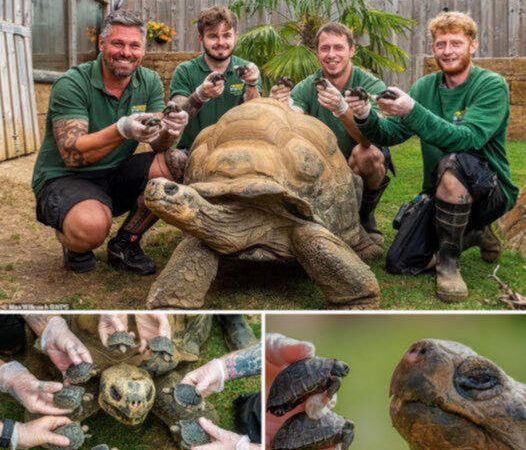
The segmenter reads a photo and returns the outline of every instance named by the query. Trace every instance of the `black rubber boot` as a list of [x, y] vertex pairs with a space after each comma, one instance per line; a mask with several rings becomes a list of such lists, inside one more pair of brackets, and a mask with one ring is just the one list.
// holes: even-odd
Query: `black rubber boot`
[[471, 210], [471, 204], [452, 204], [441, 200], [437, 198], [435, 201], [435, 218], [436, 230], [439, 243], [439, 249], [437, 255], [436, 273], [437, 279], [437, 295], [442, 301], [449, 302], [457, 302], [465, 300], [468, 296], [468, 289], [460, 273], [459, 264], [459, 260], [463, 247], [463, 240], [464, 232], [468, 222]]
[[91, 271], [95, 269], [96, 265], [96, 257], [92, 251], [82, 252], [75, 252], [67, 248], [63, 244], [62, 249], [63, 249], [64, 267], [69, 271], [77, 273], [83, 273]]
[[480, 249], [481, 256], [484, 261], [491, 263], [497, 262], [500, 258], [502, 254], [502, 246], [500, 241], [491, 228], [490, 224], [481, 230], [479, 229], [470, 230], [464, 237], [464, 243], [463, 248], [464, 250], [477, 245]]
[[374, 190], [369, 190], [364, 186], [361, 205], [359, 213], [360, 217], [360, 222], [361, 224], [374, 242], [379, 245], [383, 245], [384, 238], [382, 233], [378, 228], [374, 214], [377, 206], [383, 193], [389, 184], [390, 182], [390, 177], [386, 175], [378, 189]]
[[140, 246], [140, 242], [142, 235], [130, 233], [121, 229], [117, 232], [117, 236], [109, 241], [107, 250], [108, 262], [112, 265], [136, 272], [142, 275], [149, 275], [156, 272], [156, 264], [151, 258], [146, 255]]
[[222, 329], [225, 340], [230, 351], [233, 351], [248, 347], [258, 342], [251, 328], [241, 314], [222, 314], [217, 316]]
[[23, 316], [16, 314], [0, 314], [0, 356], [10, 356], [22, 352], [25, 348], [26, 343], [25, 322]]

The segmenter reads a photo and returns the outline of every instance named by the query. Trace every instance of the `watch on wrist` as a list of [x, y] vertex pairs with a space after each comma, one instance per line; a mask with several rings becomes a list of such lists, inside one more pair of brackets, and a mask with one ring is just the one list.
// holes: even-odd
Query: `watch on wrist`
[[11, 443], [11, 440], [14, 428], [16, 422], [10, 419], [5, 419], [3, 423], [3, 427], [2, 434], [0, 438], [0, 448], [9, 448]]
[[256, 83], [250, 83], [245, 81], [244, 83], [248, 86], [251, 87], [256, 87], [258, 85], [256, 81]]

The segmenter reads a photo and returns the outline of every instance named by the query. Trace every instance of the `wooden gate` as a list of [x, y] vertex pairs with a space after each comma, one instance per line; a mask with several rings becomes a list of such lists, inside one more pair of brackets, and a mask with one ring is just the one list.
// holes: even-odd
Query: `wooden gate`
[[31, 14], [31, 0], [0, 0], [0, 146], [0, 161], [35, 152], [39, 145], [39, 137], [33, 77], [30, 22]]

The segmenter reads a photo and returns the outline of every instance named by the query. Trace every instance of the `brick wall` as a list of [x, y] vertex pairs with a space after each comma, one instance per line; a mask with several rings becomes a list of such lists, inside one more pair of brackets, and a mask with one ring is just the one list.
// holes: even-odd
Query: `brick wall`
[[[525, 125], [526, 111], [526, 58], [474, 58], [472, 63], [483, 68], [491, 70], [500, 74], [505, 78], [510, 88], [511, 100], [511, 109], [510, 122], [508, 128], [508, 138], [514, 140], [526, 140], [526, 129]], [[438, 70], [435, 60], [431, 57], [426, 57], [424, 65], [424, 73], [427, 74]]]

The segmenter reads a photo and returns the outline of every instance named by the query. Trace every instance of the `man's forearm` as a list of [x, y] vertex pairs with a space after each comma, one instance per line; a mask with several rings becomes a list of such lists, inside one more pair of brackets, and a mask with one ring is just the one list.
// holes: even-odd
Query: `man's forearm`
[[349, 135], [355, 140], [365, 147], [369, 147], [371, 145], [371, 141], [364, 136], [363, 136], [361, 132], [355, 123], [352, 110], [349, 108], [346, 113], [343, 114], [339, 117]]
[[150, 144], [152, 149], [156, 152], [158, 152], [166, 150], [172, 146], [176, 139], [176, 137], [168, 132], [169, 131], [165, 131], [160, 134], [159, 138]]
[[257, 85], [255, 86], [248, 86], [247, 84], [245, 93], [243, 98], [245, 102], [260, 97], [260, 93]]
[[189, 121], [193, 119], [199, 112], [205, 103], [201, 101], [195, 92], [191, 96], [187, 97], [182, 95], [174, 95], [171, 100], [177, 104], [181, 109], [187, 112], [189, 116], [188, 119]]
[[222, 358], [226, 369], [226, 379], [229, 380], [261, 374], [261, 344], [257, 344], [246, 349], [243, 349], [225, 356]]

